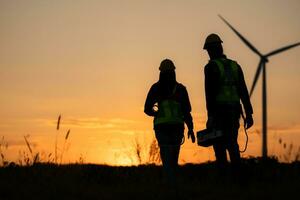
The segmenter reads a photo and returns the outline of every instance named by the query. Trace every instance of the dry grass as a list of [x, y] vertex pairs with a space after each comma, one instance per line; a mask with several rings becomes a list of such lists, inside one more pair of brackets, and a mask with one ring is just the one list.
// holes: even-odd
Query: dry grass
[[[134, 150], [134, 154], [138, 162], [138, 165], [149, 164], [159, 164], [161, 163], [160, 154], [160, 150], [156, 139], [154, 137], [152, 140], [150, 144], [146, 144], [142, 145], [136, 137], [135, 141]], [[145, 156], [142, 156], [143, 155]]]
[[60, 126], [61, 115], [59, 115], [57, 122], [57, 128], [55, 129], [59, 130]]
[[[278, 155], [276, 156], [280, 159], [278, 160], [283, 160], [283, 161], [288, 163], [292, 162], [299, 161], [300, 157], [300, 146], [298, 146], [298, 147], [291, 142], [290, 143], [286, 141], [281, 137], [279, 137], [277, 141], [277, 145], [279, 145], [279, 149], [276, 151], [283, 152], [281, 153], [277, 153]], [[276, 139], [278, 138], [273, 138]]]
[[6, 160], [4, 151], [7, 150], [8, 146], [8, 144], [9, 143], [5, 142], [4, 136], [3, 136], [0, 142], [0, 152], [1, 162], [2, 166], [6, 166], [9, 162]]
[[149, 152], [149, 158], [148, 162], [151, 163], [161, 163], [160, 151], [157, 140], [153, 139], [150, 145]]
[[[64, 138], [64, 142], [62, 148], [59, 148], [58, 141], [59, 132], [61, 123], [61, 115], [59, 115], [56, 126], [55, 146], [54, 155], [54, 157], [52, 153], [37, 152], [32, 144], [29, 139], [30, 135], [29, 134], [25, 136], [24, 137], [25, 144], [26, 146], [26, 150], [19, 150], [19, 152], [18, 165], [23, 166], [28, 166], [35, 165], [39, 163], [56, 164], [58, 164], [58, 158], [60, 158], [60, 164], [62, 164], [64, 155], [68, 149], [66, 147], [68, 143], [70, 135], [71, 130], [69, 129], [65, 135]], [[4, 150], [8, 149], [8, 144], [5, 140], [3, 136], [0, 142], [0, 155], [1, 161], [0, 166], [16, 165], [16, 163], [14, 162], [10, 162], [6, 160]], [[79, 161], [79, 162], [83, 163], [83, 158], [81, 157]]]
[[142, 145], [139, 143], [137, 137], [135, 140], [135, 147], [134, 151], [135, 149], [135, 154], [138, 161], [139, 165], [142, 164], [142, 157], [141, 152], [142, 154], [141, 150], [142, 152]]
[[[64, 138], [64, 142], [62, 148], [59, 149], [58, 146], [58, 140], [59, 132], [61, 124], [61, 120], [62, 118], [60, 114], [57, 120], [56, 131], [57, 129], [56, 133], [55, 144], [55, 155], [54, 160], [55, 164], [58, 164], [58, 160], [60, 157], [60, 163], [61, 165], [63, 161], [63, 157], [66, 150], [66, 148], [65, 148], [68, 141], [68, 140], [70, 133], [70, 128], [67, 132]], [[59, 156], [59, 152], [60, 150], [60, 154]]]
[[57, 130], [56, 134], [55, 143], [55, 163], [57, 163], [58, 155], [57, 151], [58, 151], [57, 147], [58, 143], [57, 145], [58, 141], [57, 142], [58, 137], [58, 132], [60, 127], [61, 115], [59, 115], [57, 122], [56, 130]]
[[69, 129], [66, 134], [65, 137], [63, 146], [60, 159], [60, 163], [62, 164], [63, 158], [63, 156], [65, 152], [65, 148], [67, 141], [69, 137], [70, 131], [70, 129]]

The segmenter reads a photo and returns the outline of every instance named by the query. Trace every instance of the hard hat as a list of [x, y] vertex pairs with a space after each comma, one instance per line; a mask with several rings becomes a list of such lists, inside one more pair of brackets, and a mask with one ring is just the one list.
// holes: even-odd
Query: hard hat
[[213, 34], [208, 35], [205, 41], [205, 43], [203, 49], [207, 49], [208, 46], [212, 44], [222, 43], [223, 42], [217, 34], [211, 33]]
[[175, 70], [175, 66], [173, 62], [169, 59], [164, 59], [160, 64], [159, 70], [162, 72], [168, 71]]

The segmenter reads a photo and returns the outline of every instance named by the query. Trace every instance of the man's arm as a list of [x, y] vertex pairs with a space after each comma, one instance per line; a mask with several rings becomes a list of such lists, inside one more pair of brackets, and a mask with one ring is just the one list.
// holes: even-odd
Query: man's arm
[[246, 129], [252, 127], [253, 123], [253, 119], [252, 115], [253, 113], [253, 109], [251, 104], [249, 95], [248, 91], [244, 78], [243, 72], [240, 66], [239, 67], [239, 92], [242, 103], [246, 114], [245, 125]]
[[244, 79], [244, 75], [242, 70], [240, 66], [239, 67], [239, 92], [242, 103], [245, 110], [246, 116], [252, 115], [253, 114], [253, 110], [250, 99], [247, 87]]

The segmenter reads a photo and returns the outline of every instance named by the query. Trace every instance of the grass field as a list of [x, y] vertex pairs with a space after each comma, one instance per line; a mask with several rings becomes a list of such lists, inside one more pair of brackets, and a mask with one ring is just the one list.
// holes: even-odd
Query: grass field
[[300, 162], [287, 163], [279, 163], [276, 159], [263, 160], [256, 158], [242, 160], [244, 173], [243, 177], [238, 180], [232, 179], [229, 173], [219, 178], [214, 162], [196, 165], [188, 164], [179, 167], [178, 172], [178, 183], [176, 193], [168, 187], [162, 180], [162, 166], [146, 165], [134, 167], [116, 167], [87, 164], [73, 164], [65, 165], [43, 164], [36, 164], [32, 166], [9, 166], [0, 168], [0, 200], [11, 199], [171, 199], [252, 199], [299, 199], [300, 191]]

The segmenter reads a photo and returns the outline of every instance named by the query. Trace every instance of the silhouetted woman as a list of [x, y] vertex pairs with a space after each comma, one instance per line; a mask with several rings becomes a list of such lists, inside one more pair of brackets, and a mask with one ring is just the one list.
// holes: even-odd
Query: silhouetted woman
[[154, 125], [155, 135], [160, 148], [160, 154], [164, 170], [167, 176], [167, 181], [173, 183], [175, 182], [176, 169], [178, 164], [178, 160], [180, 148], [184, 135], [184, 123], [186, 123], [188, 130], [188, 138], [191, 138], [193, 143], [195, 140], [193, 129], [193, 123], [191, 113], [191, 107], [187, 91], [184, 85], [181, 84], [176, 81], [175, 67], [172, 61], [168, 59], [164, 59], [161, 63], [159, 68], [160, 72], [159, 81], [153, 84], [149, 92], [145, 103], [144, 112], [148, 115], [154, 117]]

